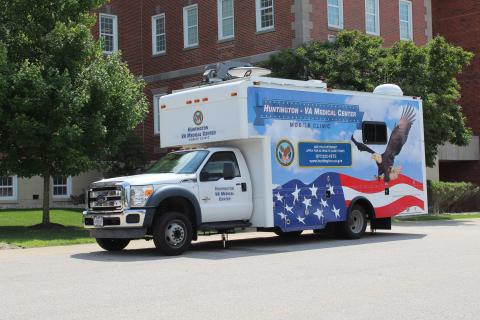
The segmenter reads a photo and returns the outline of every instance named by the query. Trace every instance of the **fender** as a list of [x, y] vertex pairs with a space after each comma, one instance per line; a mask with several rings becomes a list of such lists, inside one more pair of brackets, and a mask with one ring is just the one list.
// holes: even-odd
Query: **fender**
[[371, 212], [373, 216], [370, 217], [370, 219], [375, 219], [375, 209], [372, 205], [370, 201], [366, 198], [362, 196], [358, 196], [353, 199], [352, 199], [348, 208], [348, 212], [350, 212], [351, 208], [353, 208], [354, 205], [358, 203], [362, 204], [367, 209]]
[[[193, 205], [196, 222], [196, 227], [198, 228], [202, 222], [201, 209], [200, 205], [196, 196], [191, 192], [187, 190], [176, 185], [166, 185], [157, 189], [147, 202], [146, 207], [153, 208], [157, 208], [162, 201], [168, 198], [173, 197], [182, 197], [188, 200]], [[151, 226], [155, 214], [155, 210], [147, 210], [147, 214], [144, 221], [144, 226], [147, 227]]]

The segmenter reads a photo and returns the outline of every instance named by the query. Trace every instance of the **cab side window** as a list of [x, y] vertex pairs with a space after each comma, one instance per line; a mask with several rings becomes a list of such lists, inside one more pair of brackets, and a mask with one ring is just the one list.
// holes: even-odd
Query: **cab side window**
[[241, 177], [240, 172], [237, 160], [233, 152], [217, 152], [213, 154], [203, 168], [200, 174], [200, 181], [216, 181], [224, 177], [224, 163], [231, 163], [234, 168], [235, 177]]

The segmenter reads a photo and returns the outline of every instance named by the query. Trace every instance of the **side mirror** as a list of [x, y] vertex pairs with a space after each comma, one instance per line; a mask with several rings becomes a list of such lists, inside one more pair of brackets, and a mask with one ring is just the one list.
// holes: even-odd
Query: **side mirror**
[[233, 163], [224, 163], [223, 172], [223, 176], [224, 180], [232, 180], [235, 176], [235, 171]]
[[209, 173], [207, 171], [203, 171], [201, 172], [200, 173], [200, 181], [208, 181], [209, 179]]

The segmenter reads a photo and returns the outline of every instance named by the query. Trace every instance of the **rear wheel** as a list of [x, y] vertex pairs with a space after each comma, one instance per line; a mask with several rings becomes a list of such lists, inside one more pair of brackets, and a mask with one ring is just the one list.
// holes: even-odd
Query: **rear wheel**
[[108, 251], [119, 251], [123, 249], [129, 244], [130, 240], [129, 239], [125, 239], [105, 238], [97, 238], [96, 240], [99, 246], [104, 249]]
[[357, 239], [361, 238], [364, 234], [367, 226], [367, 219], [365, 211], [361, 206], [355, 205], [350, 211], [347, 217], [346, 221], [340, 224], [341, 227], [340, 230], [343, 236], [348, 239]]
[[302, 230], [298, 231], [294, 231], [286, 232], [279, 229], [275, 229], [274, 233], [278, 236], [282, 238], [295, 238], [299, 237], [302, 233], [303, 232]]
[[168, 212], [161, 215], [155, 222], [153, 233], [154, 242], [157, 249], [164, 254], [170, 256], [179, 255], [185, 252], [190, 246], [193, 234], [193, 229], [190, 221], [185, 215], [175, 212]]

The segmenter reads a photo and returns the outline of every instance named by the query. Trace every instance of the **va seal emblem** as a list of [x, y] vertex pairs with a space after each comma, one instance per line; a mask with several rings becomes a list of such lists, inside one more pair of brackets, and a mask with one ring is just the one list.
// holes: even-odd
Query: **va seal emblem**
[[293, 146], [290, 141], [284, 140], [282, 140], [277, 144], [275, 153], [276, 159], [279, 163], [281, 165], [286, 167], [291, 165], [294, 159], [295, 153], [294, 155], [294, 150]]
[[193, 121], [195, 125], [200, 126], [203, 122], [204, 119], [203, 114], [201, 111], [196, 111], [193, 116]]

